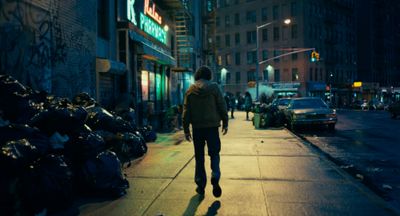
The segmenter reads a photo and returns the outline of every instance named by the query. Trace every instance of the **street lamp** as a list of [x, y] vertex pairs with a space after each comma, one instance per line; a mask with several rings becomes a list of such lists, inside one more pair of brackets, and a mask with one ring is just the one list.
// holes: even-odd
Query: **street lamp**
[[221, 89], [222, 91], [226, 90], [224, 88], [224, 82], [226, 86], [226, 78], [228, 71], [226, 68], [222, 68], [221, 71]]
[[[258, 101], [259, 93], [259, 29], [266, 27], [277, 22], [277, 20], [263, 24], [259, 26], [256, 26], [256, 98]], [[286, 19], [282, 21], [285, 25], [289, 25], [291, 23], [291, 19]]]

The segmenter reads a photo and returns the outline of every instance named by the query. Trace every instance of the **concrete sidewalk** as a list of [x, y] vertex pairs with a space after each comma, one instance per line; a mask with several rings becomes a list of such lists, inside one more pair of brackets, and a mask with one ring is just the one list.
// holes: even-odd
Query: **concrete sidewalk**
[[[236, 119], [231, 119], [227, 136], [222, 136], [221, 167], [222, 176], [221, 181], [221, 186], [223, 190], [222, 197], [215, 199], [212, 194], [212, 187], [208, 181], [205, 197], [198, 196], [195, 191], [196, 186], [193, 180], [194, 170], [194, 156], [192, 144], [185, 141], [177, 145], [183, 137], [183, 132], [167, 135], [160, 135], [158, 141], [149, 145], [149, 152], [145, 157], [126, 170], [127, 175], [131, 186], [127, 195], [117, 200], [86, 204], [80, 207], [81, 215], [166, 215], [170, 216], [185, 215], [291, 215], [396, 215], [382, 200], [354, 179], [317, 153], [295, 136], [285, 129], [255, 130], [250, 121], [245, 121], [245, 113], [235, 112]], [[207, 174], [210, 175], [209, 162], [207, 156]]]

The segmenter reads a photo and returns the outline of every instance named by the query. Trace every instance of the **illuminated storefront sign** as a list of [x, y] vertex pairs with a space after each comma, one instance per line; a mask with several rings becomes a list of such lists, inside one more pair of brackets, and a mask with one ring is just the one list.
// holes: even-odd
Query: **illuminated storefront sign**
[[161, 26], [156, 23], [151, 19], [142, 13], [140, 13], [140, 29], [144, 30], [147, 33], [155, 38], [161, 42], [165, 44], [167, 43], [166, 38], [167, 40], [167, 31], [164, 30]]
[[155, 8], [156, 4], [155, 6], [154, 2], [151, 8], [150, 5], [149, 0], [145, 0], [144, 10], [144, 14], [147, 15], [148, 15], [158, 22], [161, 26], [162, 22], [162, 17], [156, 12]]
[[353, 87], [358, 88], [358, 87], [362, 87], [362, 82], [354, 82], [353, 85]]
[[135, 0], [127, 0], [127, 19], [135, 25], [137, 26], [136, 16], [135, 9]]
[[150, 35], [162, 43], [167, 44], [167, 37], [168, 27], [166, 24], [163, 28], [161, 25], [163, 20], [162, 17], [156, 10], [156, 6], [154, 3], [150, 4], [150, 0], [144, 0], [144, 2], [139, 0], [127, 0], [127, 19], [146, 33]]

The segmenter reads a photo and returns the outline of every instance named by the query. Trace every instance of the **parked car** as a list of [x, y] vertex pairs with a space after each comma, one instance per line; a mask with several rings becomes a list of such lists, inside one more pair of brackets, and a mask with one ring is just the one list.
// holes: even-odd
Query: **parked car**
[[384, 108], [384, 103], [376, 99], [373, 99], [369, 101], [368, 106], [370, 110], [383, 110]]
[[399, 114], [400, 116], [400, 101], [396, 101], [398, 102], [395, 102], [389, 105], [388, 110], [390, 113], [392, 118], [396, 118]]
[[304, 97], [306, 98], [295, 98], [291, 100], [285, 112], [285, 115], [287, 119], [287, 123], [289, 128], [294, 129], [298, 126], [315, 125], [327, 125], [330, 130], [334, 130], [337, 119], [336, 110], [329, 108], [327, 104], [320, 98]]
[[287, 107], [291, 100], [290, 98], [279, 98], [273, 100], [270, 106], [270, 109], [272, 113], [273, 117], [275, 121], [276, 126], [280, 126], [287, 122], [287, 120], [285, 116], [285, 111], [287, 108]]
[[286, 109], [291, 99], [289, 98], [277, 98], [279, 99], [274, 99], [271, 104], [272, 106], [276, 107], [280, 110], [282, 110]]

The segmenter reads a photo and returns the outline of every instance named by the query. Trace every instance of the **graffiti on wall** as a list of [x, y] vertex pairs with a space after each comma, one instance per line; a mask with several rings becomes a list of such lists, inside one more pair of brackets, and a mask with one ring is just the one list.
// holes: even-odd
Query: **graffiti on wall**
[[[0, 0], [0, 74], [10, 74], [14, 76], [22, 82], [38, 90], [42, 90], [67, 96], [69, 96], [81, 90], [82, 86], [77, 86], [77, 84], [88, 85], [88, 79], [84, 82], [77, 82], [83, 74], [83, 79], [87, 78], [94, 70], [94, 63], [93, 52], [95, 43], [91, 36], [81, 28], [73, 27], [73, 25], [66, 25], [66, 21], [62, 19], [60, 7], [65, 10], [66, 4], [78, 4], [79, 1], [43, 0]], [[82, 67], [81, 65], [88, 65], [92, 67]], [[69, 93], [64, 91], [68, 89]]]

